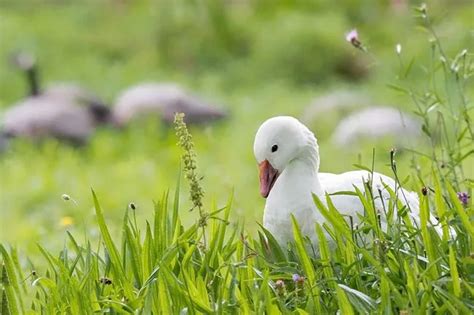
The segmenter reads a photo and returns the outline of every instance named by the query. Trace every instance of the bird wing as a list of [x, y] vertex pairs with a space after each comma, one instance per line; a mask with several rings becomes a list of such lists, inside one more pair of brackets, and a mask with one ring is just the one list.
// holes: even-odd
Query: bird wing
[[[391, 196], [387, 186], [396, 193], [401, 203], [409, 208], [411, 216], [415, 219], [418, 219], [419, 207], [419, 203], [417, 194], [399, 187], [393, 179], [380, 173], [371, 173], [367, 171], [352, 171], [340, 174], [320, 173], [319, 178], [323, 191], [332, 194], [340, 192], [355, 192], [356, 188], [364, 193], [366, 190], [365, 183], [369, 181], [372, 175], [372, 193], [374, 197], [374, 203], [377, 211], [383, 213], [387, 210]], [[339, 211], [344, 215], [349, 215], [355, 217], [359, 214], [363, 214], [364, 208], [358, 196], [340, 194], [331, 196], [331, 200]]]

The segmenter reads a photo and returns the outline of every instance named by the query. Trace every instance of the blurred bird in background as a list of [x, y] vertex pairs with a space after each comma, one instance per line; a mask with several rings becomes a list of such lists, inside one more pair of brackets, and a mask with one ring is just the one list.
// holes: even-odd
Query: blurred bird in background
[[59, 83], [43, 89], [39, 80], [38, 67], [34, 56], [24, 52], [13, 55], [12, 63], [25, 73], [29, 88], [28, 96], [14, 104], [4, 112], [1, 130], [3, 140], [14, 137], [22, 137], [37, 140], [48, 138], [54, 138], [78, 145], [86, 143], [97, 126], [109, 122], [110, 118], [110, 111], [103, 101], [93, 93], [78, 85], [70, 83]]
[[185, 114], [185, 121], [189, 124], [204, 124], [227, 117], [227, 113], [223, 110], [203, 100], [197, 96], [190, 93], [174, 83], [151, 83], [139, 84], [128, 88], [121, 92], [117, 98], [113, 110], [113, 118], [114, 122], [117, 126], [122, 127], [141, 116], [157, 115], [166, 124], [172, 124], [174, 119], [174, 114], [178, 112]]

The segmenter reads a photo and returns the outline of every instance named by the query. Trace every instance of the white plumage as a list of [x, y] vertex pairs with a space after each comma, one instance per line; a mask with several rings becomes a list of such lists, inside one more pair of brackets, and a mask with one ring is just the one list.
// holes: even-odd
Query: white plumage
[[392, 137], [395, 143], [409, 145], [414, 143], [421, 136], [421, 123], [410, 115], [392, 107], [377, 106], [366, 108], [351, 114], [340, 121], [336, 127], [332, 137], [332, 142], [340, 147], [345, 147], [349, 145], [356, 145], [359, 140], [364, 139], [369, 139], [373, 141], [386, 137]]
[[[312, 198], [312, 192], [324, 201], [326, 193], [333, 193], [343, 191], [355, 191], [354, 185], [364, 192], [364, 182], [369, 179], [370, 173], [366, 171], [353, 171], [341, 174], [319, 173], [319, 154], [317, 140], [309, 129], [293, 117], [281, 116], [269, 119], [263, 123], [257, 132], [254, 144], [254, 153], [260, 168], [260, 182], [261, 194], [267, 198], [264, 211], [263, 224], [275, 237], [280, 244], [284, 245], [293, 239], [291, 217], [292, 213], [300, 225], [303, 235], [309, 236], [314, 244], [318, 242], [315, 232], [315, 222], [324, 223], [325, 219], [316, 207]], [[335, 195], [330, 198], [341, 214], [351, 216], [355, 224], [359, 221], [357, 214], [363, 214], [364, 208], [357, 196], [347, 195]], [[373, 173], [372, 186], [374, 195], [378, 196], [380, 191], [387, 207], [390, 194], [383, 186], [386, 185], [395, 191], [395, 180], [379, 173]], [[398, 189], [398, 194], [402, 203], [410, 207], [413, 220], [417, 222], [419, 205], [417, 194], [403, 189]], [[375, 198], [375, 205], [378, 210], [383, 210], [382, 200]]]
[[350, 90], [335, 90], [329, 93], [321, 95], [313, 99], [309, 105], [305, 109], [301, 118], [303, 122], [310, 125], [319, 123], [324, 119], [320, 119], [327, 113], [335, 112], [342, 115], [351, 111], [371, 104], [372, 102], [369, 97], [362, 93]]

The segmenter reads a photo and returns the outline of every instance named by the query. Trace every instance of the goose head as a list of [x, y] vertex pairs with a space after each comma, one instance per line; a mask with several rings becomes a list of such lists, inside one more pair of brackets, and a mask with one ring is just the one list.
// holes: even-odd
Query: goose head
[[279, 116], [268, 119], [261, 125], [256, 134], [254, 144], [254, 154], [259, 166], [260, 188], [260, 193], [266, 199], [278, 178], [290, 164], [297, 160], [299, 160], [308, 164], [308, 169], [317, 172], [319, 165], [319, 158], [317, 142], [312, 132], [303, 124], [294, 117], [286, 116]]
[[25, 73], [29, 86], [30, 90], [29, 95], [32, 96], [36, 96], [40, 95], [41, 91], [39, 84], [38, 73], [35, 55], [25, 52], [19, 52], [12, 55], [11, 59], [11, 63], [19, 69]]

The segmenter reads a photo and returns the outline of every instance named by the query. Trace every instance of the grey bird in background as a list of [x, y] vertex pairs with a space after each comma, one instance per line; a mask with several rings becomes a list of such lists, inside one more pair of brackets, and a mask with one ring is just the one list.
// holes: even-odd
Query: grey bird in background
[[71, 142], [78, 145], [86, 143], [98, 123], [88, 107], [80, 106], [67, 101], [38, 97], [34, 97], [21, 101], [13, 106], [5, 112], [2, 125], [3, 134], [8, 137], [20, 137], [38, 140], [50, 137]]
[[196, 96], [189, 93], [179, 86], [173, 83], [145, 83], [126, 88], [117, 98], [113, 110], [113, 117], [114, 123], [119, 126], [125, 126], [134, 119], [140, 116], [146, 116], [155, 115], [168, 124], [173, 123], [175, 112], [181, 112], [185, 113], [185, 119], [186, 123], [195, 124], [203, 124], [226, 117], [227, 113], [223, 110], [208, 103]]
[[334, 90], [326, 94], [321, 95], [313, 99], [309, 105], [305, 109], [301, 118], [306, 124], [320, 123], [320, 117], [330, 112], [335, 112], [341, 116], [355, 109], [367, 106], [371, 103], [371, 99], [361, 92], [350, 90]]
[[403, 145], [411, 145], [418, 140], [421, 134], [421, 124], [416, 118], [393, 107], [375, 106], [377, 107], [369, 107], [353, 113], [341, 120], [336, 127], [332, 136], [332, 142], [339, 147], [344, 147], [357, 144], [357, 142], [363, 139], [376, 140], [388, 137], [394, 139], [394, 144]]
[[58, 99], [66, 101], [73, 101], [79, 104], [101, 106], [99, 105], [105, 106], [104, 102], [96, 95], [92, 92], [87, 90], [81, 86], [73, 83], [67, 83], [63, 82], [54, 84], [43, 88], [40, 81], [38, 66], [35, 57], [31, 54], [22, 52], [13, 55], [11, 59], [12, 62], [16, 67], [24, 72], [28, 84], [29, 90], [28, 96], [33, 97], [40, 97], [40, 96], [54, 99]]
[[[376, 104], [366, 93], [354, 90], [337, 89], [330, 92], [314, 98], [310, 104], [305, 109], [302, 116], [302, 120], [316, 129], [320, 135], [326, 136], [335, 146], [343, 149], [347, 149], [358, 144], [362, 141], [366, 140], [376, 142], [386, 138], [389, 138], [393, 145], [410, 146], [417, 144], [421, 137], [421, 123], [413, 116], [400, 110], [395, 107], [374, 105]], [[334, 128], [334, 121], [338, 122]]]
[[6, 134], [0, 133], [0, 153], [6, 151], [8, 147], [9, 143], [8, 142], [8, 136]]
[[18, 137], [24, 137], [36, 140], [51, 137], [71, 142], [75, 144], [85, 144], [97, 125], [107, 123], [110, 119], [110, 110], [97, 96], [78, 85], [67, 83], [56, 84], [43, 90], [39, 81], [38, 70], [34, 56], [26, 53], [18, 53], [13, 58], [13, 63], [25, 73], [28, 82], [29, 92], [27, 97], [13, 105], [3, 113], [3, 120], [0, 124], [3, 138]]

